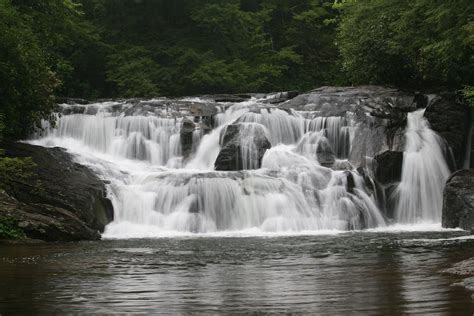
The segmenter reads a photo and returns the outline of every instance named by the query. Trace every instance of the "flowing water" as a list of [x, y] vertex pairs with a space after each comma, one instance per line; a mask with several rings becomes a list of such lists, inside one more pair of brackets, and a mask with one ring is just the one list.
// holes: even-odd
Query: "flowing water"
[[450, 171], [446, 162], [443, 151], [443, 142], [442, 138], [429, 128], [427, 120], [423, 118], [424, 110], [419, 110], [408, 114], [408, 121], [406, 135], [406, 144], [402, 172], [402, 178], [398, 188], [398, 203], [395, 211], [397, 221], [401, 223], [413, 223], [419, 221], [437, 223], [441, 222], [442, 202], [443, 197], [442, 194], [445, 183], [450, 174]]
[[240, 235], [160, 238], [156, 239], [106, 240], [100, 242], [21, 244], [0, 244], [0, 314], [101, 314], [124, 313], [169, 314], [240, 314], [285, 313], [323, 315], [357, 314], [370, 315], [395, 315], [416, 313], [426, 315], [473, 315], [474, 301], [463, 287], [455, 285], [461, 278], [441, 273], [454, 263], [474, 256], [474, 239], [460, 231], [420, 232], [379, 232], [371, 231], [307, 236], [247, 237]]
[[[259, 232], [292, 232], [360, 229], [386, 226], [386, 220], [377, 207], [373, 191], [367, 188], [365, 174], [357, 171], [347, 159], [351, 148], [352, 121], [346, 117], [325, 117], [288, 111], [265, 105], [255, 99], [230, 106], [227, 110], [216, 115], [216, 127], [206, 135], [197, 127], [192, 135], [193, 143], [190, 157], [183, 157], [180, 133], [185, 115], [177, 115], [166, 108], [157, 113], [143, 112], [127, 104], [108, 102], [89, 106], [79, 115], [64, 106], [66, 115], [60, 117], [56, 128], [50, 129], [33, 143], [45, 146], [62, 146], [72, 152], [79, 163], [87, 165], [109, 183], [109, 195], [114, 205], [115, 221], [106, 227], [105, 237], [135, 237], [158, 236], [164, 233], [182, 232], [205, 233], [210, 232], [255, 230]], [[244, 170], [235, 172], [214, 171], [214, 163], [219, 153], [222, 137], [229, 124], [240, 124], [241, 153]], [[261, 169], [256, 163], [253, 139], [260, 134], [268, 138], [273, 147], [264, 154]]]
[[[179, 232], [203, 233], [228, 231], [293, 232], [360, 229], [382, 227], [389, 223], [439, 223], [441, 218], [442, 192], [449, 171], [442, 151], [442, 141], [429, 127], [421, 110], [408, 114], [402, 180], [397, 189], [395, 218], [389, 218], [380, 211], [370, 169], [356, 169], [349, 158], [360, 153], [351, 145], [355, 134], [361, 127], [350, 111], [343, 116], [327, 116], [320, 112], [284, 110], [265, 104], [260, 100], [253, 99], [246, 102], [216, 106], [227, 110], [214, 115], [214, 128], [205, 133], [200, 123], [195, 125], [192, 135], [191, 156], [183, 157], [181, 133], [184, 118], [195, 119], [185, 108], [157, 107], [153, 110], [126, 102], [107, 102], [89, 105], [79, 111], [65, 104], [56, 128], [50, 128], [33, 143], [45, 146], [60, 146], [68, 149], [79, 163], [87, 165], [108, 183], [109, 196], [114, 205], [115, 221], [106, 227], [104, 237], [150, 237]], [[239, 154], [244, 168], [240, 171], [214, 171], [214, 164], [222, 146], [223, 136], [231, 124], [238, 124], [240, 144]], [[264, 154], [260, 167], [254, 138], [267, 138], [272, 147]], [[202, 100], [192, 99], [193, 105]]]

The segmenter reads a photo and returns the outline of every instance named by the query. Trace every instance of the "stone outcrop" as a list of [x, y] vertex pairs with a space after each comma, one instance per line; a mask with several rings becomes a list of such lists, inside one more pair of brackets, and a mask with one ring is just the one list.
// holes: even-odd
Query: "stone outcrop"
[[339, 116], [343, 115], [348, 111], [354, 112], [356, 107], [362, 107], [373, 116], [390, 117], [398, 115], [398, 112], [409, 112], [417, 109], [423, 106], [426, 101], [423, 97], [416, 93], [405, 92], [398, 89], [378, 86], [362, 86], [358, 87], [322, 87], [299, 95], [280, 106], [300, 110], [309, 110], [322, 112], [326, 116]]
[[188, 119], [184, 119], [182, 125], [182, 127], [180, 133], [181, 149], [182, 147], [182, 154], [184, 158], [185, 159], [189, 158], [192, 152], [193, 142], [193, 132], [195, 131], [196, 127], [195, 123]]
[[466, 230], [470, 230], [474, 228], [474, 169], [462, 169], [452, 174], [448, 179], [444, 190], [443, 199], [442, 226], [448, 228], [454, 228], [459, 227]]
[[418, 93], [402, 91], [394, 88], [375, 86], [361, 86], [359, 87], [322, 87], [300, 95], [286, 102], [279, 104], [279, 108], [296, 110], [301, 111], [316, 112], [318, 116], [343, 116], [350, 117], [357, 122], [357, 128], [354, 135], [350, 152], [348, 158], [354, 166], [368, 167], [366, 157], [373, 157], [385, 151], [403, 151], [404, 141], [404, 130], [406, 126], [407, 113], [418, 109], [426, 105], [427, 99], [425, 95]]
[[[221, 149], [215, 163], [215, 170], [224, 171], [236, 171], [246, 169], [255, 169], [260, 168], [262, 159], [267, 149], [271, 148], [271, 144], [266, 136], [262, 126], [260, 124], [246, 123], [238, 123], [227, 126], [221, 140]], [[249, 133], [245, 132], [246, 128], [254, 128], [253, 133]], [[246, 152], [248, 155], [244, 156]]]
[[451, 169], [454, 170], [462, 168], [464, 161], [466, 144], [470, 130], [470, 114], [469, 107], [461, 101], [459, 97], [453, 93], [450, 94], [446, 93], [437, 96], [430, 102], [424, 114], [424, 115], [429, 122], [432, 129], [443, 137], [452, 150], [453, 157], [455, 161], [455, 165], [451, 164]]
[[3, 190], [0, 195], [0, 216], [13, 218], [17, 225], [30, 238], [52, 241], [96, 240], [100, 238], [100, 234], [104, 229], [105, 225], [113, 220], [113, 207], [111, 201], [106, 198], [106, 191], [105, 184], [88, 168], [73, 162], [71, 155], [59, 148], [47, 148], [21, 143], [12, 143], [5, 146], [5, 152], [7, 157], [31, 157], [36, 165], [32, 178], [27, 181], [20, 179], [16, 180], [2, 181]]
[[327, 167], [331, 167], [334, 165], [335, 159], [335, 154], [331, 146], [328, 141], [325, 139], [323, 140], [318, 142], [318, 144], [316, 150], [316, 154], [318, 162], [323, 166]]
[[399, 151], [386, 151], [380, 154], [379, 154], [374, 157], [374, 175], [376, 180], [381, 184], [385, 185], [401, 181], [401, 177], [403, 162], [403, 152]]

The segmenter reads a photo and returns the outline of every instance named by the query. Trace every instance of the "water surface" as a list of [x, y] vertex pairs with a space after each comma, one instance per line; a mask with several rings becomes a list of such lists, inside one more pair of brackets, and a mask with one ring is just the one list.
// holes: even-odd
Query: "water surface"
[[474, 256], [474, 239], [458, 238], [467, 232], [351, 232], [333, 235], [262, 237], [182, 237], [149, 239], [107, 240], [98, 242], [19, 244], [0, 244], [0, 314], [93, 313], [133, 312], [182, 314], [193, 313], [279, 313], [346, 314], [352, 312], [364, 314], [393, 315], [407, 313], [473, 315], [474, 306], [469, 293], [461, 287], [452, 285], [461, 279], [439, 272], [455, 263]]

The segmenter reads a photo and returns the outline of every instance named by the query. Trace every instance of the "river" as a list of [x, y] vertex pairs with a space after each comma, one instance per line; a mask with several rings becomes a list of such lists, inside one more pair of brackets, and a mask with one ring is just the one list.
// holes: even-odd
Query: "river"
[[302, 235], [263, 235], [253, 236], [240, 233], [208, 234], [148, 239], [107, 239], [99, 242], [12, 244], [0, 244], [0, 314], [140, 313], [173, 314], [300, 313], [326, 315], [355, 313], [359, 314], [396, 315], [410, 313], [468, 315], [474, 314], [474, 304], [469, 293], [459, 286], [452, 286], [461, 279], [440, 272], [455, 263], [474, 256], [474, 240], [463, 231], [399, 232], [395, 229]]

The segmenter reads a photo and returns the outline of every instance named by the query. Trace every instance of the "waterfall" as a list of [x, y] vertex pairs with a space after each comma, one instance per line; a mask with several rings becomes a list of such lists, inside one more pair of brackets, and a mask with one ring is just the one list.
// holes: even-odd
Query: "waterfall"
[[396, 220], [401, 223], [418, 223], [422, 222], [437, 223], [441, 221], [441, 216], [443, 197], [443, 191], [445, 183], [450, 173], [444, 156], [443, 145], [443, 140], [432, 130], [431, 130], [427, 121], [423, 116], [425, 110], [419, 110], [408, 114], [407, 121], [407, 128], [405, 134], [406, 142], [403, 160], [402, 173], [402, 178], [400, 183], [397, 188], [397, 205], [395, 211]]
[[[324, 230], [347, 230], [383, 227], [387, 222], [377, 205], [374, 182], [362, 168], [356, 169], [349, 159], [357, 126], [351, 113], [344, 116], [324, 116], [317, 112], [284, 110], [254, 98], [246, 102], [216, 105], [213, 120], [214, 128], [203, 130], [203, 117], [196, 117], [181, 104], [173, 111], [172, 106], [146, 103], [135, 105], [108, 102], [91, 105], [82, 110], [63, 105], [63, 114], [58, 116], [56, 127], [48, 130], [31, 142], [44, 146], [62, 146], [72, 153], [78, 162], [88, 166], [108, 183], [108, 194], [114, 206], [115, 220], [106, 227], [105, 237], [157, 236], [163, 233], [207, 233], [232, 231], [281, 232], [300, 232]], [[442, 153], [441, 140], [428, 126], [421, 111], [409, 113], [402, 180], [397, 189], [396, 221], [406, 223], [421, 221], [439, 222], [443, 185], [449, 173]], [[238, 129], [238, 153], [244, 170], [232, 171], [214, 171], [214, 164], [222, 147], [223, 136], [230, 125]], [[257, 150], [254, 138], [267, 138], [271, 145], [260, 160], [255, 154]], [[200, 121], [185, 127], [191, 143], [189, 148], [182, 148], [183, 122]], [[193, 98], [193, 105], [208, 106], [206, 102]], [[183, 152], [188, 152], [190, 157], [183, 157]]]

